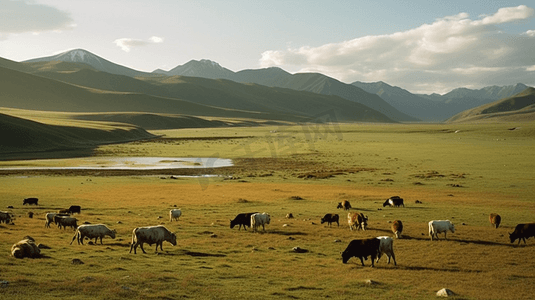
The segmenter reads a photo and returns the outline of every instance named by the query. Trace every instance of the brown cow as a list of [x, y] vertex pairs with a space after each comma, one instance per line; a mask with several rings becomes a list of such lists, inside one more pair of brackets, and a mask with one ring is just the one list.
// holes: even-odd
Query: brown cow
[[492, 225], [497, 229], [499, 226], [501, 222], [501, 216], [499, 214], [495, 213], [491, 213], [489, 216], [489, 220]]
[[396, 238], [401, 238], [402, 233], [403, 229], [403, 226], [402, 221], [398, 220], [395, 220], [393, 223], [391, 228], [393, 233], [395, 234]]
[[343, 201], [338, 203], [337, 209], [340, 209], [341, 208], [345, 210], [350, 210], [348, 209], [352, 208], [350, 202], [345, 200]]
[[367, 226], [368, 217], [363, 215], [362, 213], [355, 212], [351, 212], [349, 213], [348, 214], [348, 224], [350, 228], [352, 231], [354, 226], [357, 231], [359, 229], [366, 230]]
[[519, 245], [521, 240], [523, 240], [526, 245], [526, 239], [533, 236], [535, 237], [535, 223], [527, 223], [525, 224], [518, 224], [515, 228], [514, 232], [509, 234], [511, 244], [512, 242], [513, 244], [516, 239], [519, 239], [518, 245]]

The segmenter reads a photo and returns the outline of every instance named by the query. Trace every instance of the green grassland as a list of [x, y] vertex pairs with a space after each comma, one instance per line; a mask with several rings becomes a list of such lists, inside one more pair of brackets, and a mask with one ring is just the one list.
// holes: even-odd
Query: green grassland
[[[223, 177], [171, 179], [169, 170], [156, 173], [135, 172], [125, 175], [101, 172], [40, 174], [23, 172], [0, 176], [0, 209], [12, 204], [16, 218], [13, 225], [0, 224], [0, 299], [54, 299], [60, 297], [67, 299], [237, 299], [257, 297], [272, 299], [360, 298], [365, 299], [434, 299], [436, 291], [445, 287], [457, 293], [459, 299], [529, 299], [535, 287], [534, 241], [529, 238], [527, 246], [509, 243], [508, 235], [517, 223], [532, 222], [535, 209], [533, 198], [534, 184], [535, 123], [467, 124], [306, 124], [291, 126], [271, 126], [149, 131], [161, 139], [100, 146], [91, 154], [101, 156], [218, 157], [234, 159], [234, 166], [206, 171]], [[74, 204], [83, 206], [78, 222], [103, 223], [117, 230], [117, 239], [104, 238], [104, 245], [69, 245], [74, 231], [44, 227], [44, 214]], [[352, 239], [391, 235], [389, 222], [397, 219], [404, 221], [404, 238], [394, 240], [397, 267], [384, 258], [372, 269], [368, 260], [363, 268], [355, 257], [343, 265], [339, 254]], [[164, 252], [154, 255], [154, 245], [145, 247], [148, 253], [128, 254], [132, 228], [161, 224], [178, 234], [178, 246], [163, 243]], [[229, 220], [239, 212], [269, 212], [273, 219], [264, 232], [257, 233], [229, 228]], [[42, 250], [43, 258], [21, 260], [10, 257], [10, 246], [27, 235], [52, 248]], [[336, 209], [337, 202], [349, 199], [354, 209], [369, 216], [369, 231], [349, 231], [345, 212]], [[451, 219], [457, 232], [448, 234], [448, 240], [429, 241], [426, 224], [432, 219]], [[382, 203], [393, 194], [405, 198], [406, 208], [383, 208]], [[340, 213], [341, 227], [319, 224], [324, 213]], [[501, 228], [493, 229], [487, 220], [490, 212], [498, 212], [503, 220]], [[177, 207], [184, 213], [178, 222], [169, 222], [168, 210]], [[40, 206], [22, 206], [22, 198], [39, 197]], [[292, 247], [306, 248], [308, 253], [294, 253]], [[70, 264], [74, 257], [83, 260], [83, 265]], [[18, 162], [0, 162], [0, 168]], [[36, 213], [32, 219], [26, 215], [29, 211]], [[366, 285], [367, 278], [377, 283]], [[291, 212], [296, 218], [286, 219]]]

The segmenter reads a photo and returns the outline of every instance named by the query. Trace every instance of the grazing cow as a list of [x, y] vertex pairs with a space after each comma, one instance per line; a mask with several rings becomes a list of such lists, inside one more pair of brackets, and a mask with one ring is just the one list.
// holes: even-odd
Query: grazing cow
[[393, 249], [393, 240], [391, 237], [385, 236], [381, 236], [376, 238], [380, 240], [379, 251], [376, 262], [377, 264], [380, 258], [381, 258], [382, 254], [386, 254], [388, 257], [388, 265], [390, 262], [392, 257], [394, 261], [394, 265], [397, 265]]
[[492, 226], [493, 226], [497, 229], [499, 226], [501, 222], [501, 216], [499, 214], [495, 213], [491, 213], [489, 216], [489, 220]]
[[446, 235], [448, 230], [450, 230], [453, 234], [455, 231], [454, 224], [448, 220], [434, 220], [429, 222], [428, 227], [429, 225], [429, 235], [432, 241], [435, 236], [438, 241], [438, 234], [440, 233], [444, 233], [445, 235], [445, 239], [447, 239]]
[[350, 228], [352, 231], [354, 226], [357, 231], [359, 229], [366, 230], [367, 226], [368, 217], [363, 215], [362, 213], [355, 212], [351, 212], [349, 213], [348, 214], [348, 224]]
[[339, 216], [338, 214], [334, 214], [328, 213], [321, 219], [321, 224], [327, 222], [330, 228], [332, 226], [330, 225], [334, 222], [336, 222], [339, 227]]
[[58, 209], [58, 214], [65, 215], [70, 215], [70, 213], [69, 209], [60, 209], [59, 211]]
[[143, 243], [147, 243], [150, 247], [152, 244], [156, 244], [156, 253], [159, 245], [162, 252], [163, 250], [162, 245], [164, 241], [168, 241], [175, 247], [177, 243], [176, 238], [176, 234], [169, 231], [168, 229], [161, 225], [158, 226], [142, 227], [135, 228], [132, 233], [132, 241], [130, 251], [131, 254], [133, 248], [135, 254], [137, 254], [136, 251], [138, 245], [144, 253], [146, 253], [143, 247]]
[[398, 196], [393, 196], [388, 199], [383, 203], [383, 207], [389, 206], [394, 207], [398, 207], [402, 206], [404, 207], [403, 199]]
[[74, 235], [70, 244], [72, 244], [76, 238], [78, 243], [83, 245], [83, 241], [85, 237], [90, 239], [95, 238], [95, 245], [99, 237], [102, 246], [102, 238], [107, 235], [114, 239], [115, 239], [116, 235], [116, 230], [109, 229], [106, 225], [102, 224], [88, 224], [84, 225], [79, 225]]
[[379, 250], [380, 243], [380, 239], [374, 238], [368, 239], [360, 239], [352, 240], [347, 247], [341, 254], [342, 256], [342, 260], [344, 264], [352, 257], [357, 257], [360, 259], [362, 266], [364, 266], [363, 257], [365, 260], [369, 256], [371, 256], [372, 267], [374, 267], [374, 262], [378, 254]]
[[81, 212], [81, 206], [77, 205], [71, 205], [68, 210], [69, 212], [69, 214], [73, 214], [76, 213], [80, 214]]
[[11, 223], [12, 219], [12, 217], [11, 213], [7, 212], [4, 212], [0, 211], [0, 223], [4, 223], [7, 224]]
[[54, 215], [54, 221], [58, 226], [59, 228], [63, 227], [63, 229], [66, 229], [66, 227], [72, 227], [74, 231], [78, 227], [77, 223], [77, 219], [72, 217], [60, 216], [56, 215], [55, 217]]
[[263, 227], [263, 231], [265, 231], [265, 226], [266, 224], [270, 224], [270, 215], [264, 212], [265, 213], [258, 213], [252, 214], [250, 218], [251, 220], [251, 227], [254, 233], [255, 232], [256, 232], [259, 226], [261, 226]]
[[520, 224], [516, 225], [514, 232], [509, 234], [511, 244], [512, 242], [513, 244], [515, 240], [518, 239], [518, 244], [519, 246], [521, 240], [523, 240], [526, 245], [526, 239], [530, 237], [535, 237], [535, 223], [527, 223], [525, 224]]
[[395, 234], [396, 238], [401, 238], [403, 229], [403, 225], [401, 220], [395, 220], [392, 225], [392, 232]]
[[178, 220], [181, 215], [181, 209], [171, 209], [169, 213], [170, 217], [170, 222], [172, 222], [174, 220], [178, 221]]
[[234, 226], [239, 225], [239, 229], [240, 231], [243, 224], [243, 227], [246, 231], [246, 227], [251, 227], [251, 215], [255, 214], [258, 212], [255, 212], [251, 213], [241, 213], [236, 216], [233, 220], [230, 220], [230, 228], [232, 229]]
[[340, 209], [341, 208], [345, 210], [350, 210], [348, 209], [352, 208], [350, 202], [345, 200], [343, 201], [338, 203], [337, 209]]
[[26, 257], [33, 258], [37, 258], [41, 256], [39, 247], [35, 244], [35, 242], [32, 238], [28, 237], [26, 237], [26, 238], [14, 244], [11, 249], [11, 255], [16, 258], [22, 258]]
[[23, 201], [23, 205], [27, 205], [26, 204], [30, 205], [34, 204], [32, 205], [38, 205], [38, 198], [25, 198]]
[[54, 219], [55, 216], [62, 216], [66, 217], [70, 216], [68, 214], [50, 213], [46, 213], [45, 223], [45, 227], [46, 227], [50, 228], [50, 225], [53, 221], [57, 226], [57, 224]]

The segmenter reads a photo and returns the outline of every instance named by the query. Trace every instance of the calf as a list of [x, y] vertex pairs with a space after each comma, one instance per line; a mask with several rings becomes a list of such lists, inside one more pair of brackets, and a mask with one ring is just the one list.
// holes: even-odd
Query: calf
[[360, 259], [362, 266], [364, 266], [363, 257], [365, 260], [369, 256], [371, 256], [371, 266], [374, 267], [374, 261], [378, 255], [380, 243], [380, 239], [374, 238], [368, 239], [360, 239], [352, 240], [347, 247], [341, 254], [344, 265], [352, 257], [357, 257]]
[[30, 205], [34, 204], [32, 205], [38, 205], [38, 198], [33, 198], [34, 197], [30, 198], [27, 198], [23, 199], [23, 205], [27, 205], [26, 204]]
[[230, 228], [232, 229], [234, 226], [239, 225], [239, 230], [241, 230], [242, 225], [243, 227], [246, 231], [246, 227], [251, 227], [251, 215], [255, 214], [258, 212], [254, 212], [252, 213], [241, 213], [236, 216], [233, 220], [230, 220]]
[[435, 236], [438, 241], [438, 234], [440, 233], [444, 233], [445, 235], [445, 239], [447, 239], [446, 235], [448, 230], [452, 232], [453, 234], [455, 231], [454, 224], [448, 220], [433, 220], [428, 223], [429, 229], [429, 234], [431, 238], [432, 241]]
[[516, 225], [514, 232], [509, 234], [510, 242], [513, 243], [517, 239], [519, 240], [518, 244], [519, 246], [521, 240], [523, 240], [526, 245], [526, 239], [530, 237], [535, 237], [535, 223], [527, 223], [525, 224], [520, 224]]
[[350, 228], [352, 231], [354, 226], [357, 231], [359, 229], [366, 230], [367, 226], [368, 217], [363, 215], [362, 213], [355, 212], [351, 212], [349, 213], [348, 214], [348, 224]]
[[116, 230], [109, 229], [106, 225], [102, 224], [86, 224], [78, 226], [78, 227], [74, 235], [70, 244], [72, 244], [76, 238], [78, 243], [83, 245], [83, 241], [85, 237], [90, 239], [95, 238], [95, 245], [97, 242], [98, 238], [100, 238], [101, 245], [103, 244], [102, 239], [106, 235], [112, 237], [110, 238], [115, 239], [116, 235]]
[[338, 203], [337, 209], [340, 209], [341, 208], [345, 210], [350, 210], [348, 209], [352, 208], [350, 202], [345, 200], [343, 201]]
[[376, 239], [380, 240], [379, 251], [376, 262], [377, 264], [380, 258], [381, 258], [382, 254], [386, 254], [388, 257], [388, 265], [390, 262], [392, 257], [394, 261], [394, 265], [397, 265], [393, 249], [393, 240], [391, 237], [385, 236], [381, 236]]
[[495, 213], [491, 213], [489, 216], [489, 220], [492, 226], [496, 228], [496, 230], [499, 226], [501, 222], [501, 216], [499, 214]]
[[402, 233], [403, 229], [403, 226], [402, 221], [398, 220], [395, 220], [392, 224], [391, 228], [393, 233], [395, 234], [396, 238], [401, 238]]
[[170, 222], [174, 221], [172, 220], [178, 221], [178, 220], [181, 215], [181, 209], [171, 209], [169, 213], [170, 217]]
[[404, 207], [403, 199], [398, 196], [393, 196], [388, 199], [383, 203], [383, 207], [389, 206], [394, 207], [398, 207], [402, 206]]
[[326, 214], [321, 220], [321, 224], [325, 223], [326, 221], [328, 224], [330, 228], [333, 222], [336, 222], [339, 227], [339, 216], [338, 214], [334, 214], [328, 213], [330, 214]]

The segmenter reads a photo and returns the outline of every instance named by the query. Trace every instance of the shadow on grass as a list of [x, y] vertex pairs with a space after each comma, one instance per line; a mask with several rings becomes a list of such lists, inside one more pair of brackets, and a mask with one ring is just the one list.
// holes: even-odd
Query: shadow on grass
[[274, 230], [270, 230], [265, 232], [261, 231], [256, 232], [259, 233], [263, 233], [276, 234], [288, 236], [301, 235], [307, 235], [307, 233], [296, 231], [286, 231]]
[[[432, 242], [458, 242], [462, 244], [469, 244], [486, 245], [499, 246], [514, 247], [518, 245], [514, 244], [513, 244], [505, 242], [504, 243], [489, 241], [478, 240], [458, 239], [446, 239], [442, 238], [437, 240], [437, 239], [431, 241], [429, 237], [413, 237], [405, 235], [403, 235], [402, 239], [411, 240], [418, 240]], [[531, 246], [535, 247], [535, 245], [527, 245], [528, 247]]]

